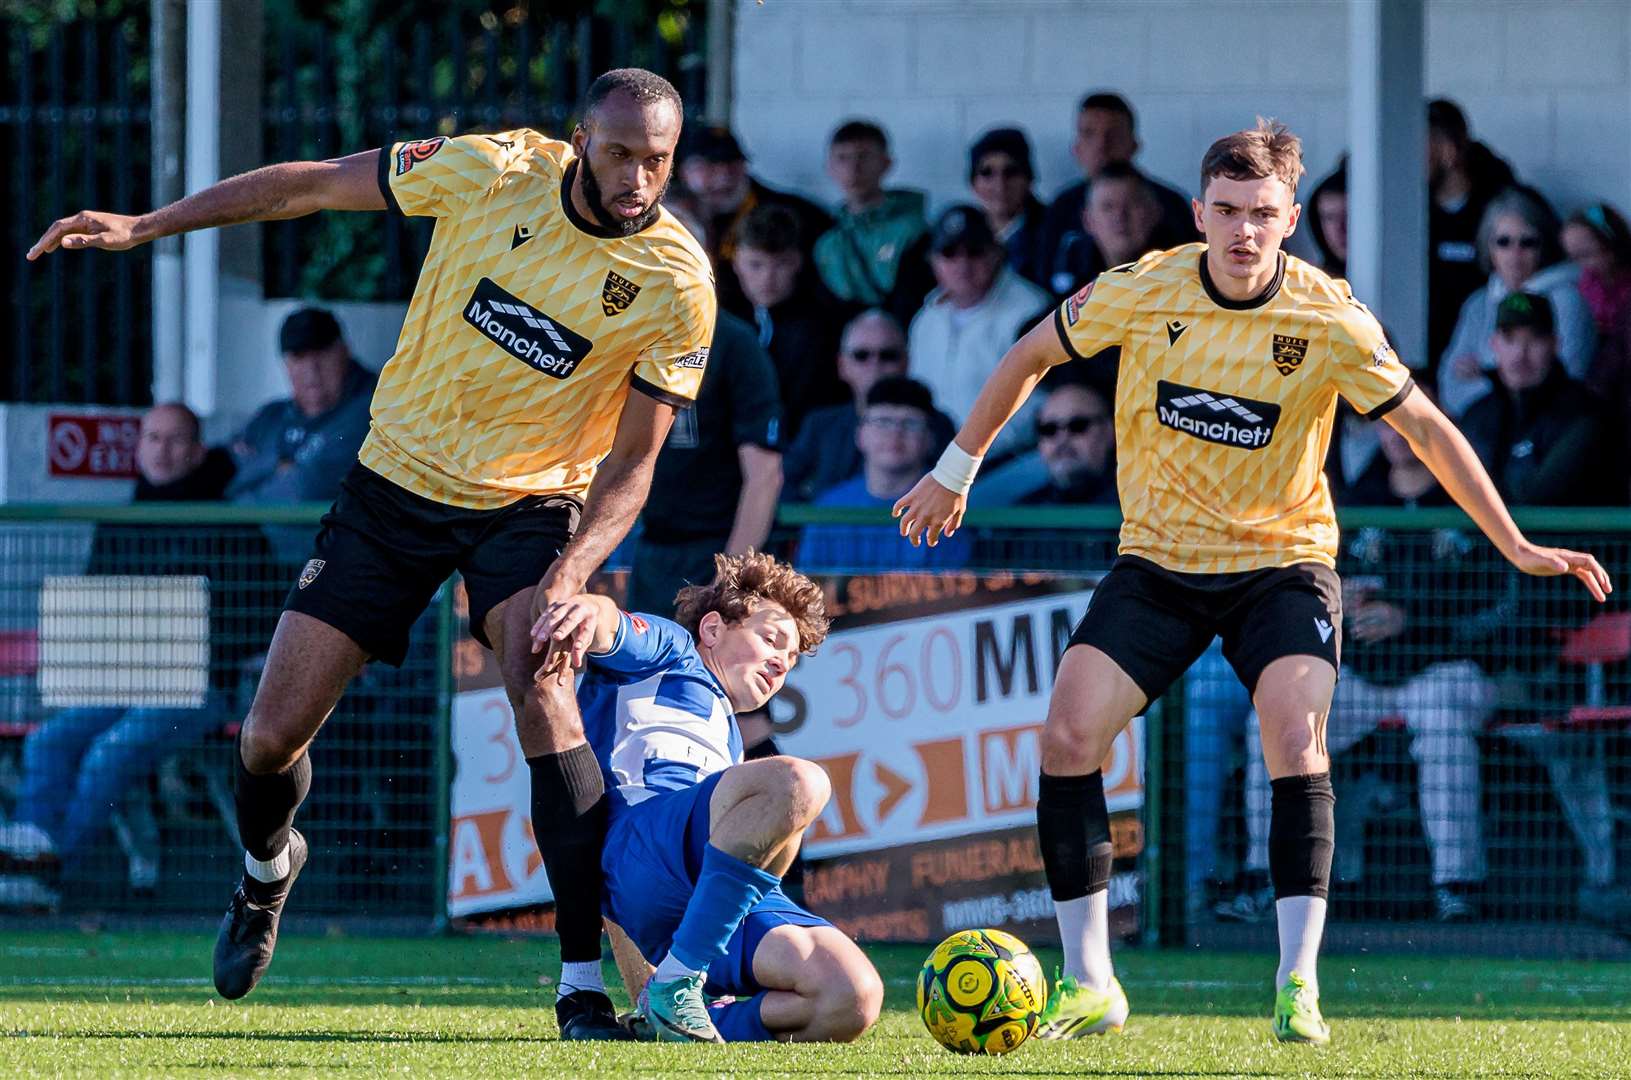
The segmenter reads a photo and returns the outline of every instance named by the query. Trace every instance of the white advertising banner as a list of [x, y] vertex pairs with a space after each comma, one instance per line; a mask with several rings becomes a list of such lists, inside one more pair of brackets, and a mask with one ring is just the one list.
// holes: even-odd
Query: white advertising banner
[[449, 853], [448, 914], [455, 917], [552, 901], [553, 894], [536, 847], [530, 817], [530, 775], [516, 735], [512, 710], [502, 686], [456, 693], [452, 711], [452, 749], [456, 771], [452, 785]]
[[[804, 851], [814, 860], [1034, 824], [1042, 731], [1058, 655], [1087, 607], [1092, 590], [1079, 590], [833, 632], [816, 656], [803, 658], [787, 680], [802, 718], [795, 730], [776, 736], [782, 751], [820, 762], [831, 776], [834, 796], [807, 836]], [[1104, 767], [1104, 784], [1111, 812], [1135, 809], [1143, 804], [1143, 725], [1140, 717], [1116, 740]]]

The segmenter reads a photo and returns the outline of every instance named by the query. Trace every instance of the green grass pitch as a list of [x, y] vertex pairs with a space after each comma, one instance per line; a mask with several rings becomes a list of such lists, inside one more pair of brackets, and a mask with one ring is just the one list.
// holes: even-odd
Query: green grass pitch
[[[397, 939], [286, 937], [267, 981], [243, 1003], [215, 999], [208, 978], [211, 937], [201, 934], [9, 933], [0, 938], [0, 1076], [225, 1074], [530, 1076], [558, 1080], [669, 1076], [748, 1077], [979, 1076], [1631, 1076], [1631, 965], [1425, 958], [1329, 957], [1322, 962], [1323, 1004], [1335, 1032], [1331, 1048], [1278, 1046], [1269, 1035], [1270, 957], [1122, 950], [1117, 960], [1134, 1012], [1123, 1036], [1061, 1044], [1029, 1043], [1007, 1057], [976, 1059], [951, 1055], [930, 1040], [914, 1013], [914, 977], [926, 948], [892, 946], [871, 949], [887, 984], [886, 1013], [878, 1028], [855, 1046], [558, 1044], [546, 974], [555, 972], [554, 942], [484, 938]], [[1042, 953], [1050, 972], [1057, 957]]]

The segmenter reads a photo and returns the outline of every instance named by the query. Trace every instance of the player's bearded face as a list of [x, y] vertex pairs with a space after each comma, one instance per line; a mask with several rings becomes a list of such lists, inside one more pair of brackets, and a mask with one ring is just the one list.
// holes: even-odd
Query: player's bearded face
[[1294, 232], [1302, 208], [1294, 202], [1294, 191], [1283, 181], [1275, 177], [1236, 180], [1217, 175], [1208, 182], [1203, 202], [1194, 203], [1197, 227], [1204, 233], [1208, 247], [1208, 263], [1214, 274], [1220, 273], [1236, 279], [1249, 279], [1273, 272], [1283, 241]]
[[761, 707], [780, 690], [799, 655], [799, 637], [796, 623], [784, 608], [764, 601], [747, 618], [735, 623], [724, 621], [716, 612], [705, 615], [697, 630], [704, 664], [720, 682], [735, 710], [750, 711]]
[[[615, 157], [610, 165], [603, 161], [601, 168], [606, 170], [606, 177], [596, 167], [597, 152], [594, 141], [586, 141], [581, 159], [583, 194], [598, 224], [625, 236], [638, 233], [654, 222], [661, 211], [661, 201], [667, 190], [672, 174], [671, 162], [664, 162], [659, 169], [653, 169], [641, 188], [631, 179], [621, 179], [623, 169], [618, 167]], [[634, 175], [644, 178], [648, 175], [641, 172]]]

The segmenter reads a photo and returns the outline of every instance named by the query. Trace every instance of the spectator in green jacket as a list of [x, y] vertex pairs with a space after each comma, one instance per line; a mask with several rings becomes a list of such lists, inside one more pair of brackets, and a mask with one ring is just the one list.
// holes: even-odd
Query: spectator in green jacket
[[843, 194], [833, 227], [820, 236], [814, 247], [814, 260], [825, 287], [838, 299], [890, 311], [904, 323], [935, 285], [926, 260], [925, 193], [908, 189], [884, 189], [883, 180], [893, 165], [886, 133], [876, 124], [863, 120], [850, 120], [839, 126], [830, 138], [826, 171]]

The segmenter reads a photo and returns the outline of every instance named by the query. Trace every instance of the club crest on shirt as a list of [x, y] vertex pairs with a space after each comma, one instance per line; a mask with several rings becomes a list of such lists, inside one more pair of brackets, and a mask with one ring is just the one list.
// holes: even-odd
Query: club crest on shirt
[[613, 317], [628, 309], [641, 291], [640, 286], [613, 271], [608, 271], [602, 290], [602, 306], [604, 314], [608, 317]]
[[396, 175], [401, 176], [411, 171], [415, 165], [432, 157], [442, 148], [446, 141], [445, 136], [405, 142], [397, 151], [395, 170]]
[[1282, 376], [1288, 376], [1298, 369], [1306, 357], [1309, 344], [1307, 339], [1286, 335], [1274, 334], [1273, 339], [1273, 362], [1276, 369]]
[[297, 589], [304, 590], [313, 583], [326, 565], [326, 560], [313, 558], [306, 563], [297, 580]]

